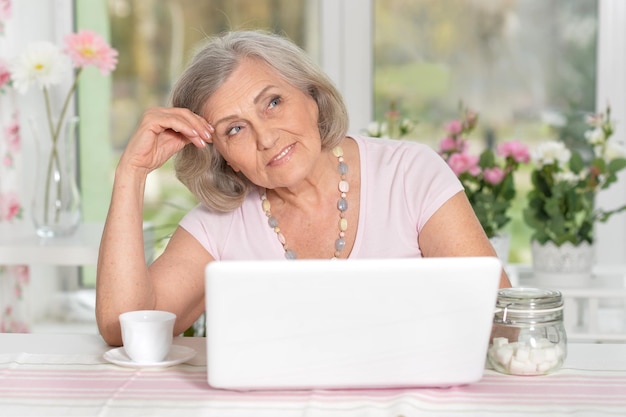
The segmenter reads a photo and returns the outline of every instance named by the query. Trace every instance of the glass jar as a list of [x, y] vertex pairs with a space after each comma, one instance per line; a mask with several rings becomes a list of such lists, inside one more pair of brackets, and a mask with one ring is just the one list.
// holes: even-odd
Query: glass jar
[[559, 291], [535, 288], [514, 287], [499, 290], [498, 294], [491, 338], [488, 351], [488, 361], [495, 370], [502, 373], [516, 375], [541, 375], [550, 373], [561, 367], [567, 355], [567, 337], [563, 322], [563, 298]]

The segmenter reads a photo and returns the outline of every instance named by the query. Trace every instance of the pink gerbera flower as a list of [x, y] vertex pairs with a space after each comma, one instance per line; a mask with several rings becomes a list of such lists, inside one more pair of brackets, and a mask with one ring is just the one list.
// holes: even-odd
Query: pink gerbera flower
[[91, 31], [86, 30], [82, 30], [77, 33], [67, 35], [65, 39], [65, 47], [64, 52], [69, 54], [75, 68], [83, 68], [90, 65], [96, 66], [103, 75], [107, 75], [114, 70], [117, 64], [117, 58], [118, 52], [107, 44], [101, 36]]

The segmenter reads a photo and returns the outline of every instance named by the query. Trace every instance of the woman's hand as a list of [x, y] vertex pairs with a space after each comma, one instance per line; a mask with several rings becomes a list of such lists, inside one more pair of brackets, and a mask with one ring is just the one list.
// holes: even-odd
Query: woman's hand
[[214, 131], [213, 127], [203, 118], [187, 109], [179, 108], [153, 107], [145, 111], [137, 128], [130, 140], [120, 160], [120, 165], [146, 171], [146, 175], [161, 166], [170, 158], [187, 144], [192, 143], [199, 148], [204, 148], [207, 142], [212, 143], [211, 135]]

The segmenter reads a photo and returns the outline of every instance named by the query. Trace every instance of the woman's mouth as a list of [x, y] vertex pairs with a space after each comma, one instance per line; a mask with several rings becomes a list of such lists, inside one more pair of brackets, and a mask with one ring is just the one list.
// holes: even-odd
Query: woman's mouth
[[292, 144], [285, 148], [277, 155], [272, 159], [270, 161], [268, 165], [277, 165], [287, 161], [291, 158], [288, 157], [291, 155], [294, 145]]

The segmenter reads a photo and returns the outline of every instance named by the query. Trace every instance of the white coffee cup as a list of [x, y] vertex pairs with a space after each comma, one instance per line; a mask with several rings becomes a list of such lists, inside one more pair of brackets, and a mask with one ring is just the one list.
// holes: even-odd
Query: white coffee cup
[[122, 313], [119, 317], [121, 328], [123, 345], [127, 354], [132, 361], [139, 363], [157, 363], [163, 361], [167, 356], [171, 349], [173, 338], [173, 331], [176, 315], [172, 312], [153, 310], [141, 310]]

